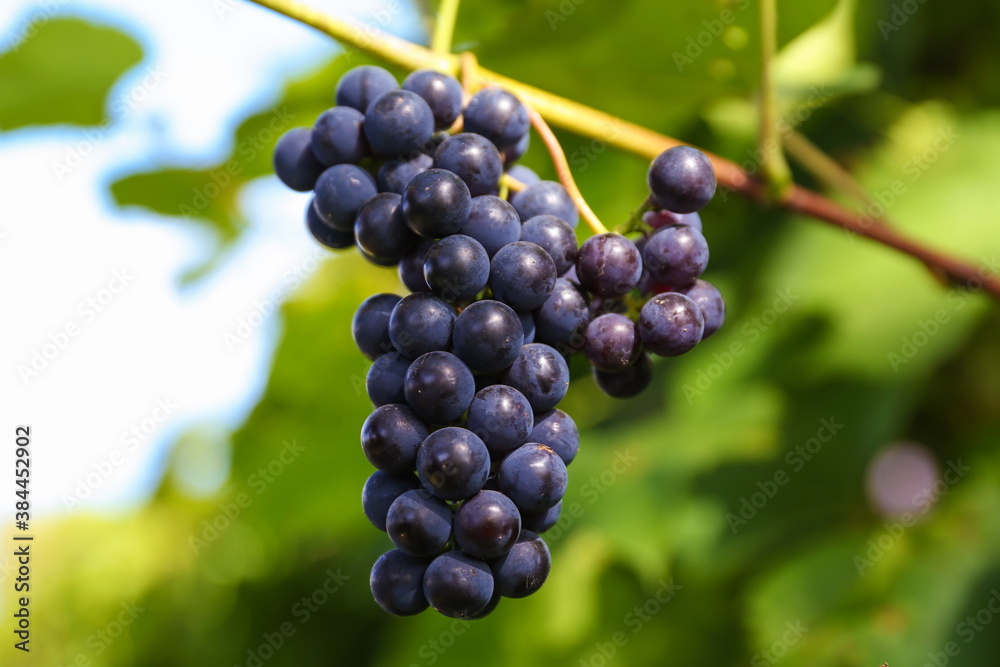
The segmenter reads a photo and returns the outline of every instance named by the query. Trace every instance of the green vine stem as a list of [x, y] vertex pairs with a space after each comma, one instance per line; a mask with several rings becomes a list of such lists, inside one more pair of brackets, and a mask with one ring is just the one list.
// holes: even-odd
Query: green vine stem
[[[984, 276], [976, 266], [954, 258], [904, 236], [888, 225], [857, 214], [818, 193], [791, 183], [785, 196], [773, 205], [780, 208], [819, 220], [873, 240], [915, 258], [927, 266], [935, 276], [960, 286], [976, 286], [1000, 299], [1000, 278]], [[605, 139], [610, 145], [650, 160], [665, 150], [683, 142], [576, 102], [509, 78], [477, 66], [479, 83], [499, 85], [515, 93], [552, 124], [586, 137]], [[436, 53], [424, 47], [371, 28], [364, 28], [323, 14], [296, 0], [248, 0], [318, 30], [346, 45], [404, 69], [432, 68], [453, 74], [459, 74], [459, 56]], [[736, 163], [706, 152], [715, 168], [720, 186], [757, 202], [767, 203], [766, 188], [763, 180], [747, 175]], [[612, 124], [619, 130], [612, 138], [605, 137], [607, 127]]]
[[777, 15], [776, 0], [760, 0], [760, 32], [761, 66], [759, 100], [760, 127], [758, 140], [759, 154], [761, 158], [761, 172], [767, 185], [767, 195], [779, 202], [788, 192], [788, 187], [791, 183], [791, 173], [785, 158], [779, 132], [779, 115], [776, 82], [774, 76], [774, 65], [776, 49]]
[[434, 31], [432, 38], [431, 47], [434, 52], [447, 55], [451, 52], [455, 26], [457, 21], [460, 0], [441, 0], [437, 15]]

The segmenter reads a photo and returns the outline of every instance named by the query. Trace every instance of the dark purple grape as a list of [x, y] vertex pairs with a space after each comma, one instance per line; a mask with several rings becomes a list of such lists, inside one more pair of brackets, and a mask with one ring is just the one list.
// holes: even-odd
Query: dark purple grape
[[523, 343], [523, 333], [520, 321], [516, 313], [508, 305], [492, 300], [481, 300], [466, 307], [458, 317], [453, 330], [453, 342], [455, 354], [475, 371], [486, 373], [495, 373], [508, 367], [517, 358]]
[[311, 146], [311, 136], [312, 132], [310, 128], [301, 127], [288, 130], [278, 141], [275, 147], [273, 162], [275, 173], [286, 186], [294, 190], [302, 192], [313, 190], [317, 180], [325, 168], [313, 152]]
[[562, 501], [542, 512], [528, 513], [522, 513], [522, 535], [527, 531], [538, 533], [543, 533], [555, 526], [561, 516]]
[[512, 169], [515, 162], [523, 156], [528, 150], [530, 146], [530, 132], [526, 132], [516, 143], [501, 149], [500, 150], [505, 169]]
[[529, 402], [521, 393], [512, 387], [501, 384], [494, 384], [478, 391], [469, 407], [468, 428], [482, 439], [494, 460], [498, 460], [526, 442], [533, 426], [533, 413]]
[[470, 301], [487, 286], [490, 270], [490, 259], [482, 245], [473, 238], [460, 234], [455, 234], [444, 238], [432, 245], [426, 254], [424, 262], [424, 275], [426, 282], [436, 294], [445, 300], [453, 303]]
[[510, 499], [498, 491], [484, 490], [461, 504], [454, 517], [454, 529], [456, 544], [466, 553], [477, 558], [488, 559], [496, 558], [506, 553], [517, 540], [521, 529], [521, 520], [519, 511]]
[[379, 96], [373, 101], [365, 112], [364, 129], [365, 136], [374, 153], [386, 157], [411, 156], [416, 153], [425, 151], [429, 148], [434, 128], [434, 116], [428, 104], [418, 94], [405, 90], [391, 90]]
[[525, 185], [530, 185], [538, 182], [542, 179], [530, 168], [523, 165], [514, 165], [509, 168], [506, 173], [511, 177]]
[[343, 75], [336, 86], [335, 99], [337, 105], [351, 107], [362, 113], [366, 111], [371, 102], [381, 95], [397, 87], [397, 82], [391, 73], [381, 67], [370, 65], [365, 65], [354, 68]]
[[552, 293], [542, 306], [534, 312], [534, 320], [536, 327], [536, 339], [540, 342], [550, 345], [560, 350], [579, 350], [584, 344], [584, 333], [591, 316], [586, 300], [574, 284], [564, 278], [558, 278]]
[[675, 290], [692, 299], [698, 306], [702, 313], [705, 322], [702, 340], [710, 336], [721, 327], [725, 320], [725, 304], [721, 294], [717, 288], [707, 281], [699, 279], [689, 286]]
[[578, 429], [573, 419], [564, 411], [558, 409], [536, 415], [534, 426], [525, 441], [541, 444], [550, 447], [563, 461], [568, 466], [575, 458], [579, 450], [580, 437]]
[[447, 424], [458, 420], [467, 410], [475, 394], [475, 382], [471, 371], [459, 358], [448, 352], [434, 351], [418, 357], [411, 365], [404, 380], [404, 393], [406, 401], [418, 416], [432, 424]]
[[411, 490], [400, 495], [389, 508], [386, 519], [386, 531], [397, 549], [412, 556], [427, 557], [436, 556], [444, 551], [451, 537], [453, 512], [446, 502], [433, 496], [424, 490]]
[[569, 370], [565, 360], [553, 347], [537, 343], [523, 345], [517, 358], [501, 378], [504, 382], [518, 390], [527, 398], [535, 413], [544, 412], [555, 408], [565, 395], [569, 385]]
[[395, 266], [418, 243], [418, 238], [407, 225], [401, 207], [401, 196], [391, 193], [379, 193], [363, 204], [359, 210], [354, 226], [354, 233], [359, 250], [366, 259], [379, 266]]
[[431, 69], [424, 69], [415, 71], [408, 75], [401, 85], [402, 89], [411, 91], [419, 95], [427, 102], [433, 113], [435, 128], [441, 130], [449, 128], [454, 122], [462, 111], [462, 86], [454, 77]]
[[352, 337], [359, 350], [368, 358], [373, 360], [384, 353], [394, 351], [388, 332], [388, 323], [391, 312], [401, 298], [394, 294], [383, 293], [374, 295], [365, 300], [357, 309], [352, 320]]
[[432, 292], [424, 277], [424, 260], [429, 249], [436, 241], [429, 239], [421, 239], [409, 253], [400, 260], [398, 274], [401, 282], [411, 292]]
[[503, 172], [502, 158], [494, 145], [482, 136], [468, 132], [464, 132], [446, 138], [437, 148], [434, 153], [434, 167], [451, 171], [459, 176], [467, 185], [472, 196], [495, 195], [499, 189], [499, 179]]
[[409, 159], [395, 159], [387, 161], [380, 167], [377, 173], [377, 184], [380, 192], [389, 192], [402, 195], [408, 182], [418, 174], [425, 172], [433, 166], [433, 158], [428, 155], [421, 153]]
[[496, 589], [486, 607], [470, 618], [470, 620], [477, 620], [486, 617], [496, 609], [502, 597]]
[[577, 240], [573, 228], [563, 220], [551, 215], [540, 215], [527, 220], [522, 226], [520, 240], [532, 242], [542, 247], [552, 258], [556, 266], [557, 275], [562, 275], [575, 265], [578, 255]]
[[328, 248], [338, 250], [352, 247], [355, 242], [353, 230], [345, 231], [334, 228], [323, 220], [314, 205], [314, 199], [310, 199], [306, 213], [306, 222], [308, 230], [319, 243]]
[[459, 177], [450, 171], [439, 169], [430, 169], [413, 177], [405, 188], [403, 196], [403, 209], [409, 226], [419, 235], [428, 238], [441, 238], [458, 232], [468, 221], [472, 205], [472, 199], [467, 186]]
[[453, 618], [470, 619], [485, 610], [493, 596], [494, 585], [491, 570], [485, 562], [459, 551], [451, 551], [437, 557], [427, 568], [423, 582], [423, 588], [427, 603], [442, 615]]
[[523, 241], [519, 241], [505, 246], [494, 255], [491, 263], [490, 286], [496, 299], [508, 304], [515, 310], [520, 311], [532, 310], [541, 306], [552, 292], [556, 279], [555, 263], [545, 250], [536, 244]]
[[560, 457], [549, 447], [536, 443], [526, 443], [511, 453], [502, 461], [499, 471], [499, 483], [501, 492], [508, 496], [522, 512], [540, 512], [551, 507], [561, 500], [566, 490], [568, 479], [566, 466]]
[[524, 339], [523, 344], [529, 344], [535, 342], [536, 330], [536, 325], [532, 313], [522, 311], [517, 313], [522, 325], [522, 329], [524, 333]]
[[367, 374], [366, 381], [366, 388], [369, 398], [376, 407], [391, 404], [405, 404], [405, 397], [403, 386], [406, 373], [412, 361], [397, 352], [390, 352], [377, 357], [374, 361]]
[[454, 307], [433, 294], [425, 293], [416, 293], [404, 297], [395, 307], [390, 315], [389, 324], [389, 336], [392, 343], [399, 352], [411, 359], [432, 351], [449, 349], [451, 345], [453, 327], [456, 316]]
[[634, 363], [642, 352], [642, 346], [635, 323], [626, 316], [612, 313], [601, 315], [590, 322], [585, 331], [584, 353], [592, 365], [605, 372], [620, 372]]
[[709, 251], [708, 244], [701, 232], [693, 227], [685, 225], [674, 225], [659, 230], [649, 237], [642, 252], [644, 264], [652, 279], [661, 284], [677, 287], [691, 285], [705, 269], [709, 260]]
[[566, 190], [560, 183], [553, 181], [539, 181], [529, 185], [523, 190], [517, 193], [510, 200], [522, 220], [528, 220], [536, 216], [546, 214], [553, 215], [565, 221], [575, 229], [579, 220], [579, 212]]
[[637, 327], [644, 346], [650, 352], [663, 356], [677, 356], [693, 348], [702, 339], [704, 328], [704, 320], [701, 310], [693, 300], [682, 294], [668, 292], [654, 296], [642, 308]]
[[370, 149], [365, 138], [363, 130], [364, 115], [357, 110], [346, 106], [330, 108], [319, 116], [312, 130], [311, 137], [312, 150], [318, 159], [326, 165], [330, 166], [343, 163], [357, 164], [370, 154]]
[[597, 296], [614, 298], [625, 295], [637, 285], [641, 277], [643, 265], [641, 254], [632, 241], [617, 233], [603, 233], [591, 237], [584, 242], [580, 249], [576, 267], [578, 277], [582, 286]]
[[347, 232], [352, 230], [359, 210], [366, 201], [377, 194], [377, 188], [374, 180], [368, 172], [358, 166], [350, 164], [341, 164], [327, 168], [316, 181], [314, 206], [322, 219], [334, 228]]
[[499, 87], [489, 87], [479, 91], [471, 98], [464, 112], [464, 130], [482, 135], [495, 144], [498, 148], [514, 145], [529, 131], [530, 123], [527, 110], [518, 98]]
[[386, 519], [389, 508], [395, 499], [407, 491], [421, 488], [418, 478], [411, 472], [403, 474], [391, 474], [377, 469], [367, 480], [362, 491], [362, 506], [364, 514], [375, 527], [382, 531], [386, 531]]
[[409, 616], [419, 613], [428, 607], [428, 602], [425, 596], [423, 580], [431, 560], [412, 556], [395, 549], [384, 554], [375, 562], [370, 575], [370, 586], [374, 600], [384, 611], [397, 616]]
[[699, 231], [703, 231], [703, 227], [700, 215], [696, 212], [684, 214], [680, 214], [665, 210], [648, 211], [643, 214], [643, 222], [650, 226], [654, 230], [668, 226], [681, 224], [693, 227]]
[[427, 426], [406, 405], [390, 404], [379, 407], [373, 411], [365, 421], [361, 431], [361, 443], [364, 454], [375, 467], [388, 473], [403, 473], [411, 471], [415, 468], [418, 449], [429, 433]]
[[495, 587], [504, 598], [520, 598], [527, 597], [541, 588], [548, 576], [551, 566], [551, 555], [546, 544], [540, 537], [528, 530], [522, 530], [521, 536], [507, 554], [491, 562], [490, 566], [494, 577]]
[[610, 373], [593, 368], [593, 373], [599, 388], [608, 395], [614, 398], [624, 399], [631, 398], [643, 392], [651, 384], [653, 369], [652, 363], [648, 354], [642, 354], [635, 363], [622, 371]]
[[426, 438], [418, 452], [416, 466], [418, 476], [424, 488], [433, 495], [444, 500], [461, 500], [472, 496], [481, 490], [489, 475], [490, 460], [488, 450], [480, 438], [467, 429], [456, 427], [447, 427], [436, 431]]
[[700, 151], [689, 146], [676, 146], [665, 151], [655, 158], [650, 167], [648, 175], [648, 184], [654, 200], [658, 205], [675, 213], [691, 213], [699, 210], [710, 201], [716, 191], [716, 174], [711, 161]]
[[481, 243], [491, 259], [499, 249], [506, 245], [520, 240], [521, 228], [521, 221], [513, 207], [504, 200], [492, 195], [481, 195], [472, 199], [471, 211], [467, 222], [460, 232], [475, 239]]

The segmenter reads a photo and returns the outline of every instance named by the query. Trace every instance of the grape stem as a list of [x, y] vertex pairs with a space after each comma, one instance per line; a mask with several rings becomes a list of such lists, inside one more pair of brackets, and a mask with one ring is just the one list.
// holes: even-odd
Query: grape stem
[[776, 0], [760, 0], [760, 41], [761, 59], [759, 105], [760, 126], [758, 142], [761, 158], [760, 169], [767, 186], [766, 194], [778, 202], [786, 196], [791, 182], [790, 170], [785, 158], [779, 132], [779, 116], [776, 83], [773, 71], [776, 49], [777, 13]]
[[460, 0], [441, 0], [438, 10], [431, 45], [432, 50], [437, 53], [447, 55], [451, 52], [455, 26], [457, 21]]
[[[766, 184], [759, 178], [747, 174], [734, 162], [706, 152], [714, 167], [721, 187], [759, 203], [770, 203], [776, 207], [816, 219], [877, 242], [917, 259], [928, 267], [936, 278], [965, 287], [978, 287], [1000, 299], [1000, 278], [984, 276], [981, 269], [906, 237], [880, 219], [851, 210], [816, 192], [792, 183], [783, 197], [776, 201], [768, 201]], [[552, 124], [589, 138], [600, 138], [610, 145], [650, 160], [665, 150], [683, 142], [576, 102], [509, 78], [477, 66], [476, 73], [480, 82], [499, 85], [516, 94]], [[409, 70], [431, 68], [454, 74], [459, 74], [459, 56], [436, 53], [429, 49], [370, 27], [363, 27], [323, 14], [296, 0], [248, 0], [318, 30], [349, 47]], [[618, 131], [609, 137], [606, 128], [613, 125]]]
[[531, 123], [545, 145], [551, 157], [557, 176], [576, 206], [585, 222], [594, 234], [608, 233], [608, 229], [603, 225], [584, 198], [574, 179], [564, 151], [558, 139], [542, 115], [528, 105], [528, 112]]

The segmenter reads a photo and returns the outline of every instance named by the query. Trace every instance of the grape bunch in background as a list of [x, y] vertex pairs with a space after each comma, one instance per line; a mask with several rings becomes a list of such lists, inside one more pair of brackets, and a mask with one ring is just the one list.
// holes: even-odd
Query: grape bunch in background
[[[722, 326], [725, 308], [717, 288], [700, 279], [709, 255], [697, 211], [711, 199], [717, 184], [711, 163], [699, 151], [682, 145], [660, 154], [648, 172], [651, 195], [642, 236], [634, 242], [622, 234], [600, 233], [577, 245], [578, 209], [564, 187], [514, 163], [529, 148], [529, 111], [513, 94], [492, 86], [467, 98], [455, 77], [426, 69], [412, 73], [400, 84], [383, 68], [362, 65], [346, 73], [336, 87], [336, 106], [321, 114], [312, 128], [293, 128], [278, 141], [274, 158], [276, 175], [294, 191], [314, 191], [305, 215], [308, 230], [331, 250], [355, 247], [373, 264], [396, 269], [409, 295], [377, 294], [362, 302], [352, 321], [354, 341], [372, 363], [365, 383], [375, 409], [361, 427], [362, 451], [376, 469], [363, 486], [364, 514], [396, 546], [376, 561], [369, 580], [375, 601], [390, 614], [411, 615], [430, 607], [451, 618], [482, 618], [504, 598], [520, 598], [538, 591], [548, 576], [552, 557], [541, 535], [557, 523], [568, 481], [567, 468], [579, 451], [579, 434], [573, 419], [557, 407], [570, 386], [569, 357], [581, 352], [589, 361], [600, 389], [616, 398], [634, 397], [649, 385], [653, 369], [649, 354], [676, 357]], [[521, 188], [501, 199], [503, 178]]]

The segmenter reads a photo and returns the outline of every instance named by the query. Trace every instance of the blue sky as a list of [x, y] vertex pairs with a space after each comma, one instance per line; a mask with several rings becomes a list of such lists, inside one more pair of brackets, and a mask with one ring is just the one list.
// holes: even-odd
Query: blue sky
[[[144, 498], [159, 478], [168, 448], [180, 434], [195, 428], [214, 434], [181, 460], [190, 462], [183, 478], [192, 493], [209, 492], [225, 479], [229, 456], [224, 432], [239, 425], [261, 394], [281, 328], [280, 317], [270, 310], [291, 294], [327, 256], [304, 233], [288, 234], [288, 221], [300, 219], [307, 196], [285, 190], [271, 177], [256, 180], [240, 194], [251, 228], [214, 274], [183, 290], [178, 279], [210, 251], [204, 231], [139, 210], [120, 211], [112, 204], [106, 188], [115, 178], [159, 164], [210, 165], [228, 154], [235, 127], [244, 116], [273, 105], [281, 81], [319, 66], [336, 52], [334, 43], [312, 31], [241, 0], [178, 0], [168, 3], [138, 3], [122, 0], [38, 3], [16, 0], [0, 7], [0, 51], [30, 22], [53, 16], [76, 16], [122, 29], [143, 44], [144, 60], [115, 84], [105, 106], [115, 123], [106, 131], [74, 127], [26, 128], [0, 134], [0, 182], [6, 183], [0, 227], [0, 304], [5, 316], [0, 394], [10, 435], [19, 424], [32, 425], [32, 507], [41, 513], [120, 509]], [[364, 19], [380, 9], [389, 31], [414, 37], [418, 22], [410, 4], [396, 0], [316, 1], [311, 4], [334, 15]], [[226, 345], [226, 333], [250, 332], [239, 346]]]

